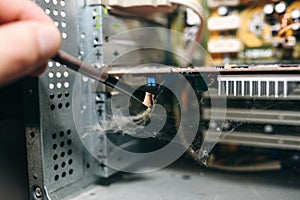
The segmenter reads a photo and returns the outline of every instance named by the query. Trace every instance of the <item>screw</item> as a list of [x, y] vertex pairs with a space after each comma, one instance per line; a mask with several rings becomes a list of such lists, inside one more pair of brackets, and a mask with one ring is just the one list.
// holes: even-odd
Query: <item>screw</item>
[[40, 187], [36, 187], [34, 193], [37, 198], [41, 198], [43, 196], [43, 192], [41, 188]]

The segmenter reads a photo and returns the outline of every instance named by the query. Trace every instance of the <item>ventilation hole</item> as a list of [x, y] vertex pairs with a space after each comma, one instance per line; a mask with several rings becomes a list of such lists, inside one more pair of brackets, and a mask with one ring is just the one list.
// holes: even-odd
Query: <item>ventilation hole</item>
[[65, 152], [61, 152], [60, 156], [63, 158], [65, 156]]
[[71, 134], [71, 130], [67, 130], [67, 135], [70, 135]]
[[53, 104], [50, 105], [50, 110], [54, 111], [53, 110], [55, 109], [55, 105]]
[[68, 155], [72, 155], [72, 150], [68, 150]]
[[69, 172], [70, 175], [72, 175], [74, 171], [72, 170], [74, 169], [70, 169]]
[[50, 99], [54, 99], [55, 97], [55, 95], [54, 94], [50, 94]]
[[52, 135], [52, 139], [56, 139], [57, 135], [55, 133], [53, 134]]
[[59, 99], [62, 98], [62, 94], [60, 93], [57, 94], [57, 95]]
[[84, 39], [85, 39], [86, 36], [85, 33], [81, 33], [81, 38]]
[[67, 33], [63, 32], [62, 34], [62, 38], [66, 39], [67, 37]]
[[66, 17], [66, 12], [65, 11], [61, 11], [60, 14], [63, 18]]
[[47, 9], [46, 7], [45, 12], [48, 16], [51, 12], [52, 11], [48, 8]]
[[62, 109], [63, 106], [62, 103], [59, 103], [58, 106], [59, 109]]
[[65, 94], [65, 97], [69, 97], [70, 95], [69, 91], [68, 93], [67, 91]]
[[69, 74], [66, 70], [64, 73], [64, 77], [66, 78], [70, 75]]
[[61, 6], [65, 6], [65, 1], [63, 0], [61, 0], [60, 3]]
[[45, 0], [46, 3], [49, 3], [51, 1], [49, 0]]
[[69, 88], [69, 82], [65, 82], [64, 85], [65, 88]]
[[58, 67], [60, 67], [62, 65], [58, 62], [57, 62], [54, 64]]
[[63, 137], [64, 136], [64, 132], [62, 130], [60, 133], [60, 137]]
[[55, 87], [53, 83], [50, 83], [49, 85], [49, 89], [51, 89], [51, 90], [55, 88], [53, 87]]
[[70, 145], [72, 144], [72, 140], [70, 138], [68, 141], [67, 139], [67, 144]]
[[63, 172], [62, 175], [63, 179], [66, 175], [66, 172]]
[[59, 180], [59, 176], [57, 175], [54, 177], [55, 181], [58, 181]]
[[62, 85], [59, 81], [56, 86], [57, 86], [58, 89], [61, 89]]
[[71, 158], [68, 162], [69, 166], [70, 165], [74, 162], [73, 161]]
[[62, 75], [61, 72], [57, 72], [56, 75], [57, 78], [61, 78]]
[[55, 75], [51, 72], [50, 73], [49, 71], [48, 76], [51, 80], [54, 76]]
[[58, 156], [59, 155], [55, 154], [54, 153], [53, 160], [57, 160]]
[[96, 16], [98, 12], [99, 11], [95, 8], [94, 10], [93, 8], [93, 16]]
[[48, 67], [51, 67], [49, 68], [53, 67], [53, 62], [49, 61], [48, 63]]
[[68, 101], [65, 105], [66, 105], [66, 108], [69, 108], [70, 104]]
[[66, 165], [66, 163], [64, 162], [63, 163], [62, 161], [61, 166], [63, 169]]
[[60, 145], [60, 147], [64, 147], [65, 143], [63, 142], [61, 142]]
[[83, 78], [83, 82], [88, 82], [89, 79], [87, 78], [89, 77], [83, 76], [82, 80]]
[[58, 15], [58, 11], [56, 10], [57, 9], [53, 10], [53, 15], [56, 16]]
[[86, 168], [90, 169], [88, 168], [90, 168], [90, 164], [88, 163], [86, 166]]
[[62, 28], [66, 28], [67, 24], [65, 22], [61, 22], [61, 26]]
[[55, 110], [55, 105], [53, 104], [50, 105], [50, 110], [53, 111]]
[[59, 26], [59, 22], [57, 21], [55, 21], [54, 24], [57, 28]]
[[33, 132], [30, 133], [31, 138], [34, 138], [35, 137], [35, 133]]
[[56, 164], [55, 166], [54, 164], [54, 169], [55, 171], [58, 170], [59, 166]]
[[53, 144], [53, 150], [56, 150], [57, 148], [57, 144]]

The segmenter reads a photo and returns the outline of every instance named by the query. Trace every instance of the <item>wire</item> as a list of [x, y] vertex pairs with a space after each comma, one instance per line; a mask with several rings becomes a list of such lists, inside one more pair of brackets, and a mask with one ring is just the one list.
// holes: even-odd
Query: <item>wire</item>
[[[124, 11], [123, 14], [127, 13], [133, 15], [126, 9], [145, 6], [146, 7], [154, 7], [155, 9], [151, 11], [155, 12], [159, 11], [164, 12], [169, 12], [174, 9], [174, 5], [180, 5], [185, 6], [189, 8], [195, 12], [199, 17], [201, 22], [198, 29], [195, 39], [196, 43], [192, 42], [190, 46], [187, 49], [187, 51], [185, 57], [186, 60], [191, 61], [194, 55], [196, 49], [201, 41], [202, 40], [205, 27], [205, 19], [204, 10], [202, 6], [198, 1], [194, 0], [154, 0], [150, 2], [148, 1], [145, 2], [141, 1], [135, 1], [103, 0], [88, 0], [88, 4], [91, 5], [99, 4], [110, 7], [123, 8], [125, 9], [125, 13]], [[166, 9], [166, 7], [173, 8], [170, 10], [171, 9]], [[121, 13], [122, 15], [122, 11], [118, 11], [120, 15]], [[143, 10], [139, 9], [138, 11], [140, 12]], [[158, 9], [163, 6], [163, 9]], [[146, 13], [141, 12], [144, 14]]]
[[278, 32], [278, 36], [281, 36], [289, 30], [291, 30], [294, 26], [298, 27], [297, 26], [299, 27], [300, 26], [300, 22], [295, 22], [297, 23], [293, 23], [285, 27], [281, 28]]
[[198, 43], [200, 43], [203, 37], [204, 30], [205, 26], [205, 21], [204, 10], [200, 3], [195, 0], [170, 0], [170, 3], [174, 4], [181, 5], [185, 6], [193, 10], [199, 17], [201, 22], [198, 29], [195, 40], [197, 43], [192, 42], [186, 53], [186, 54], [185, 58], [189, 61], [191, 61], [192, 58], [198, 45]]
[[276, 161], [272, 161], [256, 164], [246, 165], [244, 166], [228, 165], [219, 164], [212, 159], [208, 159], [207, 165], [211, 168], [224, 171], [244, 172], [257, 172], [275, 170], [279, 170], [282, 168], [281, 165], [280, 161], [274, 160]]

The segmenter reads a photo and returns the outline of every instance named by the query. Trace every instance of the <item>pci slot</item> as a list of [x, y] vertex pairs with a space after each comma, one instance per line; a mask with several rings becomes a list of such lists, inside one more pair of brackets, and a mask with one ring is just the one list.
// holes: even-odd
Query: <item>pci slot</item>
[[[222, 134], [226, 136], [221, 140], [221, 143], [226, 144], [235, 144], [251, 146], [255, 146], [269, 148], [277, 148], [295, 150], [300, 150], [300, 137], [295, 136], [279, 135], [270, 135], [258, 133], [240, 132], [223, 132]], [[205, 134], [210, 134], [212, 137], [209, 138], [215, 138], [213, 135], [219, 136], [219, 132], [209, 131], [208, 133], [207, 130]]]
[[[226, 120], [241, 122], [254, 123], [264, 123], [277, 124], [296, 125], [300, 125], [300, 116], [298, 111], [290, 111], [274, 110], [270, 110], [248, 109], [234, 109], [228, 108], [225, 112], [225, 110], [221, 108], [219, 109], [214, 109], [215, 119], [219, 119], [218, 118], [217, 116], [221, 116], [219, 120], [222, 120], [222, 113], [226, 113]], [[204, 108], [203, 111], [203, 119], [206, 120], [210, 120], [211, 114], [211, 109], [209, 108]], [[217, 114], [220, 113], [220, 115]]]

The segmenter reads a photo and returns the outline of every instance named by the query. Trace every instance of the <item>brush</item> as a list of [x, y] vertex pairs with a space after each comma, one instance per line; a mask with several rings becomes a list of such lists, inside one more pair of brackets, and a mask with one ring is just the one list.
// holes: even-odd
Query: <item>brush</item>
[[119, 80], [103, 71], [92, 66], [61, 50], [57, 51], [59, 52], [51, 59], [53, 60], [60, 63], [73, 70], [93, 79], [108, 86], [116, 89], [128, 95], [135, 100], [140, 104], [145, 106], [145, 109], [147, 109], [147, 106], [143, 104], [143, 102], [136, 96], [132, 93], [134, 90], [131, 86], [123, 82], [119, 81]]

